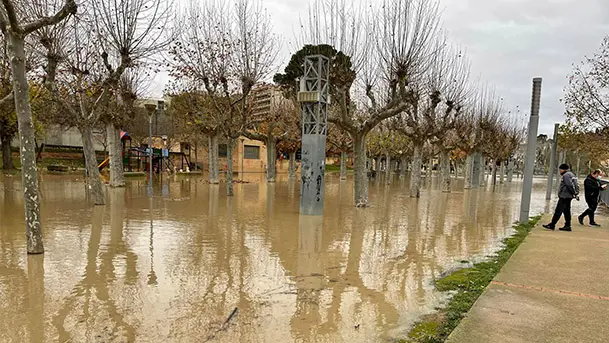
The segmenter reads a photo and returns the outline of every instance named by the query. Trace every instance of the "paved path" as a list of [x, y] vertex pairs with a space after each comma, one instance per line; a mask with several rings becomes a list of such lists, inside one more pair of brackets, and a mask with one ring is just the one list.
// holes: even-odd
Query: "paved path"
[[609, 343], [609, 214], [606, 210], [596, 215], [602, 228], [583, 227], [575, 223], [573, 232], [547, 231], [538, 226], [534, 229], [509, 260], [448, 339], [447, 343], [514, 343], [521, 342], [534, 343], [538, 342], [559, 343]]

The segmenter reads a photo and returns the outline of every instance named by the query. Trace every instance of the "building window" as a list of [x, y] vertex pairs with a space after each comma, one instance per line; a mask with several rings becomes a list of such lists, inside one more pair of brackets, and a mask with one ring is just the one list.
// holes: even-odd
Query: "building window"
[[244, 148], [244, 159], [259, 159], [260, 149], [260, 147], [259, 146], [255, 146], [245, 145]]
[[227, 156], [227, 144], [219, 144], [218, 147], [218, 156], [221, 158], [226, 158]]

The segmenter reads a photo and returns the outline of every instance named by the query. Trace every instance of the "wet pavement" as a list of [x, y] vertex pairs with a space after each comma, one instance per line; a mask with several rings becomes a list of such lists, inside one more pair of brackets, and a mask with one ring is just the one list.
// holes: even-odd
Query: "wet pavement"
[[[299, 217], [299, 184], [281, 175], [277, 184], [265, 184], [262, 175], [245, 175], [252, 183], [235, 185], [235, 197], [227, 199], [224, 185], [210, 186], [202, 178], [174, 177], [155, 183], [153, 199], [147, 196], [146, 181], [132, 181], [123, 189], [108, 189], [106, 206], [96, 208], [89, 204], [83, 183], [78, 176], [43, 175], [42, 188], [45, 256], [26, 256], [20, 177], [0, 176], [0, 342], [381, 342], [404, 336], [411, 324], [443, 302], [446, 296], [434, 290], [432, 282], [443, 273], [491, 254], [511, 231], [511, 223], [518, 218], [521, 182], [491, 188], [446, 194], [439, 192], [436, 178], [427, 183], [420, 199], [408, 198], [408, 180], [394, 179], [390, 187], [379, 181], [370, 182], [370, 209], [354, 209], [352, 180], [340, 182], [336, 173], [327, 176], [324, 218]], [[539, 213], [548, 207], [544, 199], [545, 180], [535, 180], [531, 213]], [[452, 188], [462, 190], [462, 182], [456, 181]]]

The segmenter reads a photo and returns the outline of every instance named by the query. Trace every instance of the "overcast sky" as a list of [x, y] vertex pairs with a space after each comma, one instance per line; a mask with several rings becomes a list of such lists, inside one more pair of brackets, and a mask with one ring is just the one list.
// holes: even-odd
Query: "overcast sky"
[[[566, 83], [566, 77], [572, 69], [572, 64], [597, 51], [604, 36], [609, 35], [609, 0], [442, 0], [443, 22], [451, 43], [464, 47], [472, 63], [472, 74], [493, 85], [504, 99], [505, 107], [515, 110], [518, 105], [522, 118], [529, 113], [532, 78], [538, 76], [543, 78], [539, 133], [551, 134], [554, 122], [564, 122], [564, 108], [559, 101]], [[294, 32], [298, 30], [298, 17], [306, 17], [308, 2], [300, 0], [265, 0], [265, 4], [277, 33], [284, 38], [281, 68], [287, 63], [292, 52]], [[166, 78], [160, 74], [155, 80], [153, 87], [156, 96], [161, 94]]]

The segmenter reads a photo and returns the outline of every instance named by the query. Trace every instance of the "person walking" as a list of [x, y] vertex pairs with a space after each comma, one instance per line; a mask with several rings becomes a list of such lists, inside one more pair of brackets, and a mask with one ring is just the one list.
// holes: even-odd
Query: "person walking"
[[569, 166], [566, 164], [561, 164], [559, 167], [559, 171], [561, 176], [561, 180], [559, 188], [558, 197], [559, 198], [551, 223], [543, 225], [543, 227], [549, 230], [555, 230], [555, 226], [562, 215], [564, 215], [565, 225], [558, 230], [564, 231], [572, 231], [571, 226], [571, 203], [574, 198], [579, 199], [579, 187], [576, 176], [569, 170]]
[[578, 220], [581, 225], [584, 225], [584, 219], [589, 216], [589, 222], [591, 226], [599, 227], [600, 225], [595, 222], [594, 218], [595, 214], [599, 201], [600, 192], [606, 189], [607, 185], [606, 184], [602, 185], [600, 181], [601, 179], [602, 172], [600, 169], [596, 169], [590, 174], [586, 178], [584, 185], [585, 198], [588, 208], [582, 214], [578, 216]]

